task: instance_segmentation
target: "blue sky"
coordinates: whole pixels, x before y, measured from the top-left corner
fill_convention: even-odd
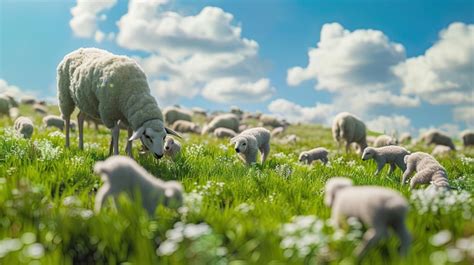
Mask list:
[[[225,109],[232,105],[237,105],[247,110],[259,110],[285,116],[274,109],[288,109],[294,113],[287,118],[296,120],[300,116],[308,116],[305,121],[326,123],[325,110],[329,113],[344,111],[343,107],[354,103],[343,98],[353,96],[347,91],[357,91],[359,87],[344,89],[330,83],[324,88],[316,90],[315,85],[324,80],[319,71],[313,72],[318,76],[314,78],[298,78],[298,85],[288,85],[288,69],[295,67],[307,68],[308,64],[308,50],[317,46],[323,26],[330,23],[337,23],[350,33],[355,31],[372,29],[380,31],[388,38],[388,43],[400,43],[404,49],[403,60],[422,55],[440,40],[439,33],[455,22],[471,25],[474,19],[474,1],[242,1],[177,1],[157,6],[159,10],[176,12],[183,17],[196,15],[209,6],[217,7],[233,17],[228,26],[242,30],[235,42],[251,52],[256,50],[257,54],[248,58],[248,62],[235,68],[244,73],[231,81],[221,79],[232,77],[234,67],[223,76],[210,75],[208,79],[183,82],[188,73],[164,78],[168,80],[177,79],[172,85],[159,82],[162,78],[156,76],[155,89],[169,85],[167,95],[158,95],[160,105],[180,103],[186,106],[198,106],[210,109]],[[124,38],[121,44],[117,39],[120,29],[116,24],[129,10],[128,1],[120,0],[110,8],[99,11],[96,16],[106,14],[106,20],[97,19],[97,29],[106,34],[114,32],[114,39],[105,39],[98,43],[93,36],[79,37],[68,23],[72,20],[71,9],[76,5],[76,1],[20,1],[0,0],[0,79],[25,91],[34,91],[38,96],[55,97],[55,68],[65,54],[80,47],[94,46],[122,54],[144,58],[154,55],[176,62],[177,56],[166,57],[167,53],[173,52],[171,47],[146,48],[132,44],[134,40]],[[373,127],[380,128],[383,124],[392,123],[399,117],[405,117],[411,121],[396,130],[411,130],[433,126],[445,126],[446,130],[461,130],[474,119],[472,78],[467,78],[469,88],[461,91],[469,99],[461,102],[455,101],[448,104],[441,103],[423,91],[408,87],[407,83],[397,84],[397,88],[383,88],[398,96],[404,84],[412,99],[419,100],[416,106],[408,107],[399,103],[354,108],[354,112],[368,120],[373,120]],[[262,92],[248,95],[243,84],[253,84],[262,79],[268,79],[269,84],[259,86]],[[226,91],[214,92],[213,87],[227,85],[242,88],[244,92],[226,97]],[[459,106],[471,113],[453,122],[454,108]],[[177,95],[173,94],[173,88],[180,85],[194,88]],[[258,48],[252,48],[241,43],[242,38],[258,42]],[[279,98],[294,105],[275,103],[273,109],[268,106]],[[474,58],[470,57],[468,62],[472,74]],[[245,100],[247,98],[263,98],[263,101]],[[416,65],[407,65],[406,69],[416,69]],[[257,71],[247,70],[255,64]],[[257,86],[251,85],[249,90],[258,90]],[[334,82],[334,76],[328,76],[330,82]],[[190,52],[183,59],[194,55]],[[197,69],[196,76],[201,74],[201,70]],[[320,108],[315,108],[316,103],[321,104]],[[232,96],[240,99],[233,102]],[[378,117],[392,117],[387,120]],[[188,69],[196,69],[194,64]],[[325,67],[333,65],[328,62]]]

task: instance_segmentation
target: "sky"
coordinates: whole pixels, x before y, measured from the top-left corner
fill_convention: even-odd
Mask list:
[[[66,54],[81,47],[95,47],[135,58],[147,75],[150,87],[160,106],[178,104],[188,107],[202,107],[209,110],[225,110],[235,105],[245,110],[270,113],[294,122],[309,122],[329,125],[336,114],[343,111],[351,112],[363,119],[371,130],[388,133],[417,132],[436,127],[456,137],[462,129],[474,128],[474,1],[338,1],[243,0],[239,1],[123,0],[78,1],[56,0],[0,0],[0,91],[16,91],[18,95],[31,94],[54,101],[56,97],[56,67]]]

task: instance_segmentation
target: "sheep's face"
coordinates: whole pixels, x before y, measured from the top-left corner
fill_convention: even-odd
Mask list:
[[[164,146],[165,151],[167,151],[171,150],[174,144],[174,139],[172,138],[167,138]]]
[[[163,157],[164,151],[164,146],[166,135],[169,134],[174,135],[178,137],[182,137],[179,134],[168,128],[165,128],[163,122],[160,120],[151,120],[144,123],[132,136],[128,141],[132,141],[136,139],[140,139],[146,149],[152,152],[155,158],[159,159]]]
[[[237,153],[242,153],[246,151],[248,146],[248,140],[244,138],[238,138],[236,139],[232,139],[232,143],[234,143],[234,148]]]
[[[310,156],[306,153],[301,153],[303,154],[300,154],[299,158],[299,162],[306,163],[308,163],[309,157]]]
[[[373,158],[375,153],[375,150],[372,148],[365,148],[365,149],[362,155],[362,160],[368,160]]]

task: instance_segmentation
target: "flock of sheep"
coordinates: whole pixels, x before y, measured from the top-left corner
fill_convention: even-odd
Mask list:
[[[162,113],[155,99],[151,94],[145,74],[135,61],[125,56],[118,56],[103,50],[92,48],[81,48],[65,56],[57,69],[58,95],[61,117],[49,115],[43,118],[44,126],[53,126],[65,131],[65,146],[70,146],[70,130],[77,129],[79,137],[79,148],[83,149],[83,136],[84,122],[103,125],[111,130],[110,159],[95,163],[94,172],[102,177],[104,183],[97,193],[94,210],[99,211],[108,198],[116,198],[119,193],[126,192],[132,196],[137,187],[141,193],[143,206],[151,215],[159,203],[171,208],[181,207],[183,200],[183,187],[178,181],[165,182],[153,176],[132,159],[132,142],[139,139],[143,146],[141,151],[150,153],[159,160],[164,154],[172,158],[179,155],[181,148],[180,133],[212,134],[219,138],[230,138],[230,142],[241,159],[248,165],[256,163],[259,151],[262,164],[269,157],[271,139],[280,136],[289,124],[269,115],[243,113],[239,108],[233,108],[230,113],[218,114],[209,117],[206,125],[202,128],[192,121],[192,113],[206,115],[204,110],[197,108],[190,111],[175,107],[166,108]],[[342,218],[357,217],[369,228],[355,254],[360,258],[379,240],[388,235],[388,228],[392,228],[401,241],[400,253],[405,254],[409,248],[411,237],[405,225],[405,217],[408,210],[408,204],[405,198],[392,189],[374,186],[354,186],[349,178],[333,177],[327,181],[325,191],[325,204],[332,208],[331,218],[337,227]],[[389,163],[391,173],[398,167],[403,173],[401,184],[405,183],[412,173],[417,172],[410,181],[410,190],[421,184],[429,184],[429,188],[440,190],[450,190],[446,169],[432,155],[421,152],[412,153],[403,147],[397,145],[399,141],[393,137],[383,135],[376,138],[367,136],[365,123],[351,113],[343,112],[335,117],[332,128],[333,139],[348,152],[354,145],[363,160],[373,159],[377,165],[375,174],[379,174],[385,165]],[[12,96],[0,95],[0,113],[10,115],[15,121],[14,128],[26,138],[31,138],[35,126],[28,117],[19,117],[18,105]],[[436,154],[454,151],[455,147],[451,139],[437,130],[430,130],[419,138],[429,144],[440,145],[435,148]],[[327,164],[329,151],[322,146],[300,153],[299,162],[309,164],[317,160]],[[119,138],[120,128],[128,131],[126,151],[129,157],[119,155]],[[462,137],[465,146],[474,145],[474,132],[465,132]],[[260,120],[260,127],[249,128],[240,121],[250,118]],[[76,126],[71,120],[71,115],[77,106],[79,112]],[[35,110],[41,113],[42,104],[26,100],[22,103],[34,104]],[[297,136],[291,135],[281,140],[289,143],[297,141]],[[411,140],[409,135],[401,135],[399,143],[406,143]],[[275,128],[271,132],[263,126]]]

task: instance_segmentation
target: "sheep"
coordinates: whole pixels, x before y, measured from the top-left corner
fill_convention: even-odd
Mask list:
[[[239,124],[238,132],[241,132],[249,128],[250,127],[246,124],[241,124],[240,126]]]
[[[456,149],[453,142],[450,137],[445,134],[442,132],[435,129],[433,129],[426,132],[422,135],[421,140],[425,142],[428,145],[432,144],[449,146],[452,150],[456,150]]]
[[[305,152],[300,153],[298,161],[302,163],[309,164],[316,160],[321,160],[323,164],[327,164],[328,160],[327,156],[328,156],[329,151],[325,148],[319,147],[320,148],[315,148],[308,151],[303,151]]]
[[[239,107],[235,106],[231,106],[230,110],[230,114],[231,113],[235,115],[240,119],[242,119],[244,113],[243,112]]]
[[[218,138],[232,138],[236,136],[238,134],[232,130],[231,130],[227,128],[220,127],[215,130],[214,131],[214,136]]]
[[[20,102],[23,104],[28,105],[32,105],[36,103],[36,99],[32,96],[25,96],[21,98]]]
[[[179,208],[183,202],[183,188],[181,184],[175,181],[163,181],[153,176],[131,158],[123,156],[111,156],[107,160],[97,162],[94,166],[94,170],[95,174],[100,175],[104,183],[97,193],[95,199],[95,210],[97,214],[110,197],[115,201],[121,193],[125,193],[134,199],[137,191],[140,192],[142,207],[152,216],[157,206],[160,204],[173,209]]]
[[[368,229],[363,236],[363,240],[354,251],[354,253],[360,261],[373,246],[380,240],[389,236],[389,227],[393,229],[402,244],[399,249],[400,255],[406,255],[411,243],[411,237],[407,229],[405,222],[408,210],[408,203],[404,197],[394,190],[382,187],[372,186],[354,186],[351,179],[340,177],[333,177],[326,182],[325,189],[325,204],[331,208],[331,221],[336,228],[339,228],[343,219],[352,217],[360,220]]]
[[[14,93],[12,93],[8,91],[2,94],[8,98],[10,103],[10,107],[18,107],[19,105],[15,98]]]
[[[32,120],[29,118],[21,116],[16,119],[14,123],[14,129],[18,132],[23,135],[23,137],[28,139],[31,138],[32,135],[34,130],[34,126]]]
[[[275,117],[270,115],[264,114],[259,117],[261,127],[262,126],[267,126],[275,128],[278,127],[282,127],[286,126],[286,124]]]
[[[201,115],[205,117],[207,116],[207,111],[205,109],[197,107],[195,107],[191,109],[193,114],[196,115]]]
[[[230,140],[231,144],[233,144],[236,152],[238,153],[240,157],[247,165],[251,165],[252,163],[256,163],[258,150],[260,150],[262,156],[261,163],[263,164],[268,156],[270,149],[270,140],[271,136],[270,131],[262,127],[256,127],[244,131]]]
[[[376,138],[375,136],[367,136],[366,139],[367,144],[371,146],[373,146],[375,142]]]
[[[367,146],[366,135],[366,127],[364,123],[357,117],[347,112],[340,113],[334,118],[332,126],[332,132],[334,140],[338,143],[338,148],[340,150],[341,142],[345,142],[346,146],[346,151],[348,154],[350,147],[350,143],[356,143],[358,147],[360,155]]]
[[[450,155],[453,151],[450,147],[443,145],[436,145],[434,149],[432,150],[431,155],[436,156],[446,156]]]
[[[279,127],[277,127],[273,129],[271,133],[272,137],[276,137],[282,135],[284,132],[286,128],[281,126]]]
[[[42,115],[46,115],[48,112],[48,108],[46,106],[36,103],[34,105],[33,103],[33,108],[35,112],[40,114]]]
[[[433,184],[437,188],[445,189],[449,189],[448,177],[445,169],[434,157],[426,153],[420,152],[416,152],[409,155],[405,156],[404,161],[406,165],[406,169],[403,175],[402,180],[402,185],[404,185],[408,177],[415,171],[417,172],[414,176],[410,181],[410,190],[414,189],[417,185],[422,184]]]
[[[401,134],[399,142],[405,144],[409,144],[412,140],[412,138],[410,134],[408,133],[404,133],[402,134]]]
[[[172,128],[175,131],[181,133],[196,133],[200,134],[201,133],[201,129],[199,125],[195,123],[189,121],[181,120],[177,120],[177,121],[173,123]]]
[[[461,133],[461,139],[462,137],[464,147],[474,146],[474,132],[466,130]]]
[[[399,146],[395,146],[391,145],[392,146],[386,146],[377,148],[369,147],[365,148],[362,156],[362,160],[367,161],[365,160],[373,159],[377,164],[377,169],[374,175],[378,175],[385,165],[386,164],[390,164],[389,174],[392,174],[397,166],[403,173],[406,169],[406,165],[404,161],[404,157],[411,153],[404,148]]]
[[[9,109],[9,115],[11,120],[14,120],[20,116],[20,111],[18,107],[13,107]]]
[[[170,137],[167,137],[165,141],[164,150],[165,148],[164,154],[169,157],[172,158],[173,158],[177,157],[180,153],[181,149],[181,145],[180,142]]]
[[[386,135],[381,135],[377,137],[374,142],[374,147],[381,147],[385,146],[396,145],[398,144],[398,140],[396,138]]]
[[[236,132],[239,130],[239,120],[237,116],[233,114],[221,114],[216,116],[208,123],[210,124],[205,125],[202,131],[202,134],[212,133],[214,130],[220,127],[227,128],[232,130]]]
[[[283,138],[280,142],[284,144],[296,144],[297,141],[299,141],[299,138],[294,134],[290,134]]]
[[[192,121],[192,116],[190,115],[192,114],[187,111],[180,108],[174,107],[168,107],[164,109],[163,114],[165,121],[168,125],[172,125],[175,122],[179,120],[190,121]]]
[[[64,129],[64,121],[61,117],[54,115],[48,115],[44,117],[43,118],[43,123],[44,127],[55,127],[60,130],[63,131]],[[71,125],[71,130],[74,130],[76,126],[75,122],[71,121],[70,127]]]
[[[9,116],[10,105],[10,101],[8,97],[0,94],[0,117],[4,115]]]
[[[79,148],[83,150],[83,127],[85,115],[102,120],[105,126],[112,131],[113,154],[118,154],[119,130],[118,120],[122,121],[128,128],[129,140],[126,148],[128,155],[132,156],[132,141],[139,139],[159,160],[163,155],[164,140],[167,134],[171,134],[180,137],[176,132],[164,126],[162,113],[154,97],[151,95],[146,76],[140,66],[132,59],[128,57],[115,55],[104,50],[93,48],[81,48],[66,55],[57,67],[58,99],[62,117],[65,121],[65,145],[69,148],[69,131],[70,117],[76,106],[80,111],[78,116],[79,138]]]

